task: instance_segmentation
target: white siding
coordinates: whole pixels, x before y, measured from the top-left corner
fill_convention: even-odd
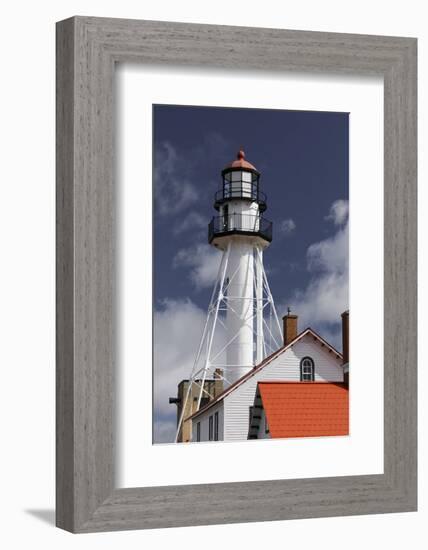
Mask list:
[[[314,339],[312,335],[306,335],[294,345],[276,358],[270,363],[223,399],[224,405],[225,427],[224,440],[229,441],[247,440],[249,424],[249,407],[253,404],[258,381],[267,380],[281,380],[300,381],[300,360],[307,355],[313,358],[315,365],[315,381],[343,382],[343,369],[340,361],[333,353],[329,353],[327,347],[322,347],[319,341]]]
[[[213,431],[214,429],[214,418],[215,412],[218,412],[219,418],[219,435],[218,440],[221,441],[224,439],[224,412],[223,402],[221,402],[209,409],[204,413],[192,420],[192,442],[197,442],[197,423],[200,422],[201,437],[200,442],[209,441],[209,417],[213,415]]]

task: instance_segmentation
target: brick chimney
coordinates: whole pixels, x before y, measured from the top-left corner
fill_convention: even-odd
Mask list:
[[[341,314],[342,320],[342,345],[343,365],[347,365],[349,362],[349,309]],[[349,367],[346,367],[344,374],[344,381],[347,386],[349,386]]]
[[[298,316],[290,313],[290,309],[288,309],[288,313],[283,318],[283,334],[284,346],[288,345],[290,342],[296,338],[298,331]]]

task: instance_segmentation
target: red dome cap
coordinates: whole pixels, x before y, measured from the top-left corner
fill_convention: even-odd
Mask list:
[[[243,149],[242,148],[238,151],[236,159],[227,165],[226,164],[225,170],[232,168],[239,168],[251,170],[258,170],[253,165],[246,160],[245,159],[245,153]]]

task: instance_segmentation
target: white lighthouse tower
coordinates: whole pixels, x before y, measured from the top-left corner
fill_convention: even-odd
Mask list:
[[[258,364],[268,355],[279,348],[282,340],[281,329],[263,265],[263,253],[272,241],[272,223],[262,216],[266,208],[266,195],[260,190],[260,173],[245,157],[244,151],[240,149],[236,159],[221,171],[222,180],[220,189],[215,195],[214,208],[219,212],[208,225],[208,242],[223,252],[208,311],[206,322],[189,380],[188,389],[184,404],[182,418],[178,421],[177,438],[179,434],[187,401],[195,392],[195,384],[198,389],[196,411],[200,408],[202,401],[211,398],[207,391],[205,381],[213,377],[221,377],[226,387],[234,382]]]

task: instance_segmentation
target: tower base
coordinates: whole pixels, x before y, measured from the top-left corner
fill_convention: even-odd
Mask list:
[[[213,399],[204,381],[216,376],[222,378],[225,389],[281,346],[282,338],[281,326],[275,308],[273,299],[263,265],[263,249],[270,243],[242,235],[232,235],[217,239],[219,247],[223,250],[222,258],[207,313],[207,317],[193,367],[189,377],[189,385],[184,400],[181,417],[177,427],[176,441],[178,440],[188,401],[193,395],[195,386],[199,389],[195,411],[200,409],[203,398]]]

